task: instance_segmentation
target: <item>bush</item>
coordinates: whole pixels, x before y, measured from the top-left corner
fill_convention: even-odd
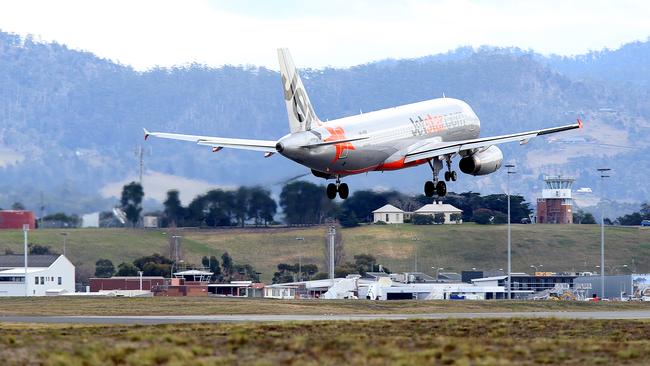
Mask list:
[[[387,223],[383,221],[382,222],[381,220],[374,223],[376,225],[387,225]]]
[[[430,215],[424,215],[416,214],[412,216],[411,221],[414,225],[432,225],[434,222],[434,217]]]
[[[494,216],[494,212],[488,209],[485,209],[482,208],[474,210],[472,218],[472,221],[478,224],[485,225],[485,224],[489,224],[491,223]]]

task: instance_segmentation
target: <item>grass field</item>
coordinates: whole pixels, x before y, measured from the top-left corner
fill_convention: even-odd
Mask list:
[[[415,314],[465,312],[509,312],[532,311],[558,312],[565,311],[601,311],[650,310],[650,302],[604,302],[600,303],[582,302],[526,301],[380,301],[358,300],[288,300],[258,299],[171,297],[136,298],[38,297],[30,298],[0,298],[0,316],[21,315],[29,316],[66,315],[74,316],[81,315],[216,315],[239,314],[311,314],[315,315],[330,314],[393,314],[398,313]]]
[[[481,226],[472,224],[423,226],[405,225],[373,225],[341,230],[347,259],[352,261],[355,254],[371,253],[377,257],[380,263],[394,271],[414,270],[416,251],[418,270],[432,273],[431,266],[442,267],[453,272],[474,268],[486,270],[493,270],[506,267],[506,225]],[[193,230],[179,230],[186,262],[198,263],[203,255],[220,255],[227,250],[237,262],[250,263],[260,272],[263,281],[269,282],[278,263],[297,263],[300,257],[303,263],[314,263],[323,268],[326,227],[311,227],[309,228]],[[530,265],[543,264],[543,270],[556,271],[593,271],[599,262],[600,230],[597,225],[513,225],[513,271],[531,271]],[[67,253],[82,275],[92,275],[95,261],[100,258],[110,258],[116,266],[123,261],[129,262],[138,257],[156,252],[167,255],[169,251],[169,237],[164,230],[100,229],[67,229]],[[607,271],[618,270],[625,264],[639,273],[650,272],[650,230],[628,227],[607,227],[606,232]],[[42,229],[30,232],[30,242],[47,245],[58,251],[62,251],[63,241],[60,230]],[[0,251],[7,249],[22,253],[22,231],[2,230],[0,234]]]
[[[646,365],[650,363],[650,322],[620,321],[536,319],[464,319],[460,320],[423,320],[289,323],[241,324],[202,324],[146,326],[93,326],[5,324],[0,329],[0,357],[3,365],[219,365],[237,364],[246,365],[336,365],[347,364],[380,365],[530,365],[538,364],[563,365]]]

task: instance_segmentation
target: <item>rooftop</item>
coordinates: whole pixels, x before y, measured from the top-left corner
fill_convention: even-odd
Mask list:
[[[378,209],[373,211],[372,213],[403,213],[404,211],[390,204],[387,204]]]
[[[28,267],[48,267],[58,259],[60,255],[28,255]],[[10,255],[0,255],[0,268],[7,268],[24,267],[24,254],[12,254]]]
[[[435,203],[431,204],[428,204],[415,211],[414,213],[430,213],[432,212],[437,213],[442,212],[461,213],[461,210],[449,204],[439,203]]]

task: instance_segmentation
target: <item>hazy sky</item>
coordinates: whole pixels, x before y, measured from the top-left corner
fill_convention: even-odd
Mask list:
[[[627,42],[646,39],[650,34],[650,1],[638,0],[603,1],[593,0],[576,1],[566,0],[535,1],[495,0],[445,0],[433,1],[411,0],[346,0],[303,1],[241,0],[236,1],[96,0],[61,0],[55,1],[19,0],[0,2],[0,30],[24,35],[31,34],[45,41],[55,41],[133,66],[138,69],[146,69],[156,65],[167,66],[196,62],[216,66],[226,64],[262,65],[276,69],[276,47],[289,47],[298,67],[348,66],[388,58],[408,58],[443,52],[461,46],[515,46],[540,52],[570,55],[605,48],[616,48]]]

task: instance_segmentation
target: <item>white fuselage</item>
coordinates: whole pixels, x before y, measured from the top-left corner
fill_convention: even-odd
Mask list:
[[[406,154],[421,145],[439,142],[446,142],[478,138],[480,131],[480,121],[469,105],[461,100],[450,98],[440,98],[352,116],[325,122],[317,122],[310,131],[297,132],[286,136],[279,140],[282,148],[281,154],[299,163],[322,173],[343,176],[375,170],[383,171],[400,169],[424,163],[424,159],[407,163],[403,162]],[[361,139],[353,141],[317,147],[306,148],[303,146],[325,141],[350,140]]]

